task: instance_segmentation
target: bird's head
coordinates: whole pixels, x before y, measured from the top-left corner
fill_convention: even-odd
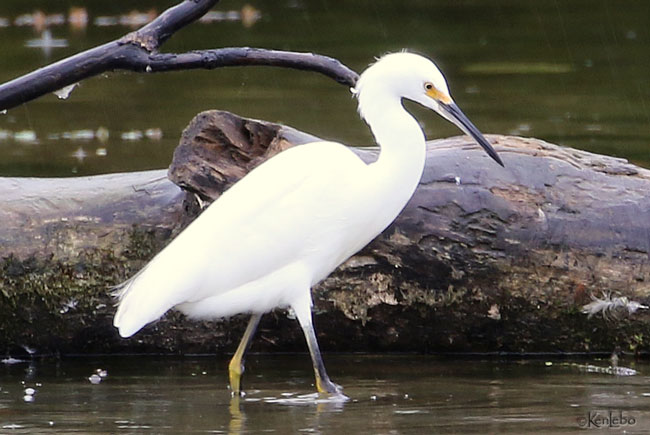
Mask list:
[[[361,114],[365,119],[364,110],[372,110],[366,106],[381,103],[381,98],[398,99],[405,98],[416,102],[438,113],[444,118],[458,126],[463,132],[473,137],[496,162],[503,166],[501,159],[491,145],[455,103],[450,94],[447,83],[442,73],[432,61],[422,56],[407,51],[385,55],[365,70],[361,75],[353,91],[359,98],[359,105]]]

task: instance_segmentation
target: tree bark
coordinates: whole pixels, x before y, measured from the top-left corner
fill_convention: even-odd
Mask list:
[[[592,296],[608,293],[647,305],[650,274],[650,172],[620,160],[519,137],[487,136],[505,161],[505,169],[495,164],[467,136],[428,142],[426,169],[417,192],[397,220],[386,231],[314,289],[316,327],[324,351],[511,352],[610,352],[617,346],[626,351],[645,352],[650,334],[646,310],[605,320],[600,314],[590,318],[581,312]],[[161,171],[70,179],[0,179],[2,225],[0,229],[2,282],[0,289],[0,341],[12,355],[25,345],[43,352],[160,352],[183,353],[232,351],[244,328],[245,318],[192,323],[173,311],[129,340],[120,339],[111,324],[114,308],[108,289],[137,271],[200,211],[197,198],[208,202],[265,159],[282,150],[315,138],[284,126],[241,118],[226,112],[209,111],[198,115],[186,128],[169,171],[170,183]],[[264,317],[257,350],[304,350],[300,328],[280,310]],[[355,149],[368,163],[376,158],[377,149]]]

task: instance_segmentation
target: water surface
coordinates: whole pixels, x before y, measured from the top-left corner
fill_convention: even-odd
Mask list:
[[[613,423],[628,433],[646,433],[650,428],[650,365],[625,361],[640,373],[635,376],[615,376],[585,371],[587,364],[605,367],[608,361],[577,361],[540,359],[524,361],[491,359],[483,360],[458,360],[412,355],[325,355],[328,370],[335,381],[343,385],[348,401],[316,400],[308,355],[250,355],[244,382],[247,395],[237,401],[232,399],[227,388],[226,360],[213,357],[170,358],[137,356],[42,360],[26,363],[6,364],[0,368],[0,427],[3,433],[127,433],[142,432],[165,433],[315,433],[332,434],[355,433],[397,434],[448,433],[565,433],[608,426],[602,418],[622,416],[628,423]],[[107,376],[95,385],[87,379],[99,369],[106,370]],[[31,401],[25,401],[26,388],[34,388]]]

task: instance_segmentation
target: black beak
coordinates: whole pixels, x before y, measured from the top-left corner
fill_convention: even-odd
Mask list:
[[[503,167],[504,165],[498,154],[477,128],[472,123],[455,103],[446,104],[440,102],[439,105],[445,113],[450,121],[457,125],[461,130],[472,137],[480,144],[490,157],[494,159],[497,163]]]

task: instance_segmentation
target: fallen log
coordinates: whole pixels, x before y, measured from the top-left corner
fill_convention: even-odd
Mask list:
[[[644,352],[650,331],[645,310],[607,320],[599,315],[588,317],[581,311],[594,295],[609,294],[596,309],[618,306],[633,311],[649,301],[650,257],[650,200],[650,172],[625,161],[549,144],[538,139],[488,135],[507,167],[496,166],[467,136],[428,142],[426,171],[415,195],[393,225],[314,290],[316,328],[324,351],[511,352],[611,352],[616,346],[625,351]],[[0,342],[12,356],[25,345],[42,352],[151,352],[184,353],[233,351],[243,330],[245,317],[209,322],[190,322],[177,313],[170,313],[129,340],[121,339],[111,325],[114,309],[109,289],[136,271],[201,210],[199,204],[212,199],[263,160],[284,149],[315,138],[281,125],[241,118],[225,112],[209,111],[198,115],[185,130],[166,179],[164,171],[66,179],[0,179],[1,261]],[[296,322],[280,310],[264,317],[256,350],[304,350],[303,338]],[[376,159],[377,149],[356,149],[367,162]]]

